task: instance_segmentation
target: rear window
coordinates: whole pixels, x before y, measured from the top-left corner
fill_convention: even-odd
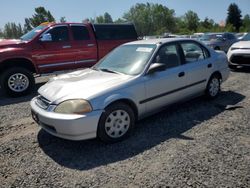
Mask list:
[[[89,40],[90,38],[89,33],[86,27],[84,26],[71,26],[72,31],[74,40],[79,40],[77,41],[84,40]]]
[[[133,39],[136,40],[137,38],[137,34],[135,30],[134,25],[130,24],[94,24],[94,26],[96,33],[96,38],[100,40],[129,40]]]

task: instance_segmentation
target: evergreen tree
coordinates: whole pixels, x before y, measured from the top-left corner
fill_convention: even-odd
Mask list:
[[[3,32],[3,37],[9,39],[19,39],[23,34],[23,30],[21,24],[18,24],[18,25],[12,22],[10,24],[10,22],[6,24],[5,24]]]
[[[49,12],[51,11],[47,11],[44,7],[39,7],[35,8],[35,14],[30,18],[25,18],[25,31],[28,31],[35,27],[36,27],[42,23],[47,22],[55,22],[55,20],[51,13]]]
[[[239,32],[239,30],[242,25],[242,21],[241,16],[242,18],[241,11],[235,3],[231,3],[233,4],[230,4],[227,11],[228,11],[226,21],[227,26],[229,24],[233,25],[234,28],[235,26],[235,31],[238,32]]]
[[[66,20],[65,16],[64,16],[60,18],[60,22],[63,23],[67,22],[66,21]]]
[[[104,16],[104,23],[113,23],[113,20],[110,14],[106,12],[105,11],[103,18]]]

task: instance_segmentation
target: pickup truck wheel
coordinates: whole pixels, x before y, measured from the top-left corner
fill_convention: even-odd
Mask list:
[[[25,95],[30,93],[33,89],[35,85],[35,81],[33,76],[31,72],[24,68],[18,67],[8,68],[5,72],[3,72],[1,79],[1,85],[4,90],[9,96],[16,97]]]
[[[107,143],[114,143],[122,140],[128,136],[134,126],[135,120],[134,112],[133,111],[129,106],[124,103],[115,103],[105,109],[105,111],[101,116],[100,120],[99,121],[97,133],[98,137],[103,141]]]

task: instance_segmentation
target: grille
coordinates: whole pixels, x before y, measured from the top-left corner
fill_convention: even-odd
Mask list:
[[[43,109],[47,109],[49,106],[51,102],[42,96],[38,96],[36,99],[36,104]]]
[[[241,65],[242,64],[246,64],[250,65],[250,55],[234,55],[231,57],[231,61],[232,63]]]

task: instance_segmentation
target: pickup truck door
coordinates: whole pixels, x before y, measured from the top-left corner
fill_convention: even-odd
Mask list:
[[[91,28],[84,26],[86,25],[76,24],[70,24],[71,32],[73,40],[72,41],[72,50],[74,50],[75,54],[76,61],[75,62],[75,67],[78,68],[87,67],[91,66],[97,62],[98,61],[97,52],[97,46],[94,34],[93,35],[93,30],[91,30]]]
[[[33,50],[33,55],[32,55],[36,62],[41,73],[51,72],[56,71],[69,69],[73,69],[75,65],[75,51],[72,47],[72,43],[70,39],[69,30],[67,25],[59,25],[61,26],[56,26],[51,28],[41,35],[39,42],[38,40]]]

